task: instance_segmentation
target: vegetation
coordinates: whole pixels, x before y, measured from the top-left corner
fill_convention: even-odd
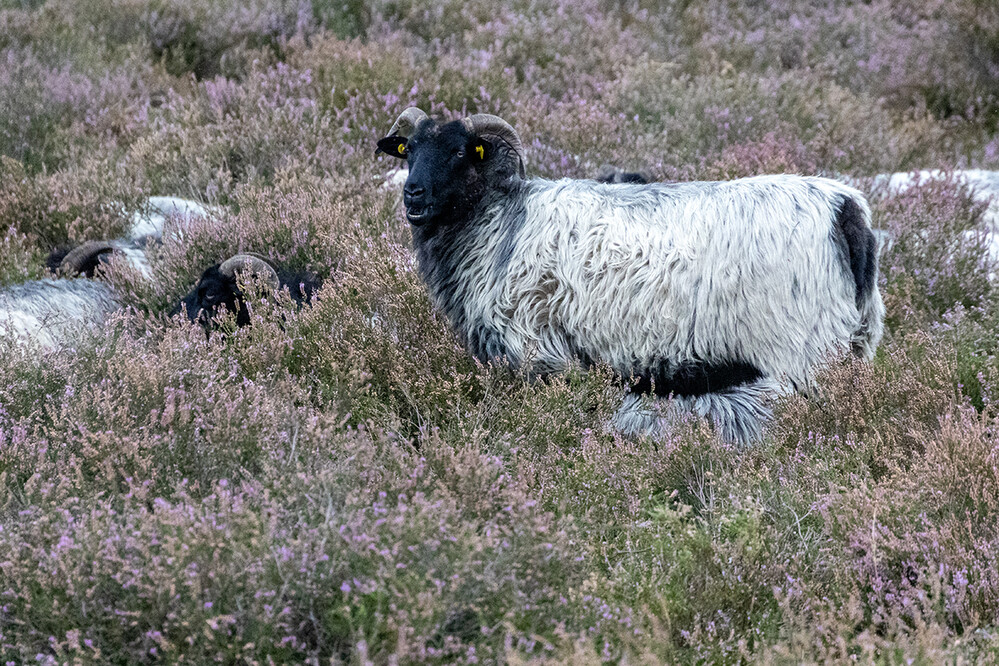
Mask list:
[[[397,163],[374,155],[375,144],[404,107],[417,105],[441,117],[497,112],[525,139],[529,172],[546,177],[590,177],[606,162],[664,179],[725,178],[776,172],[870,175],[917,168],[999,167],[999,8],[990,0],[880,0],[791,3],[667,0],[373,0],[0,0],[0,285],[40,277],[46,252],[64,242],[121,235],[131,211],[150,195],[177,195],[221,205],[222,219],[192,224],[151,254],[156,284],[109,274],[128,308],[101,335],[79,347],[43,354],[0,343],[0,663],[114,663],[964,663],[999,662],[999,301],[990,254],[991,213],[958,184],[945,182],[874,200],[876,224],[896,237],[881,263],[890,330],[874,363],[835,360],[822,378],[820,396],[784,399],[763,443],[742,451],[719,443],[704,422],[682,422],[658,441],[621,439],[606,427],[621,398],[605,369],[532,383],[506,368],[476,364],[461,348],[416,276],[398,187],[382,186]],[[327,278],[317,303],[298,312],[287,299],[255,303],[253,327],[213,337],[166,313],[209,263],[249,250]]]

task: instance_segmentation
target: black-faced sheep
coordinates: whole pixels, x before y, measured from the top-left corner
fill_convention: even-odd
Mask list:
[[[120,307],[113,290],[104,282],[82,279],[45,279],[7,286],[0,291],[0,339],[19,344],[38,345],[44,348],[53,348],[76,342],[86,332],[94,330],[105,322],[108,316]],[[96,268],[114,248],[114,242],[87,242],[64,254],[53,265],[56,273],[66,278],[82,275],[92,276]]]
[[[780,175],[730,181],[663,184],[605,184],[591,181],[527,179],[522,142],[512,127],[497,116],[479,115],[448,123],[436,123],[417,108],[406,109],[379,144],[379,150],[409,162],[403,197],[422,279],[468,349],[482,361],[501,358],[539,374],[558,372],[574,363],[607,363],[638,391],[677,396],[686,407],[713,419],[723,437],[744,443],[759,436],[766,409],[760,399],[772,385],[809,388],[816,370],[832,353],[848,350],[870,359],[882,335],[884,308],[877,284],[877,245],[870,228],[870,210],[860,191],[829,179]]]
[[[251,275],[257,277],[263,284],[276,291],[287,287],[291,298],[299,305],[309,302],[321,285],[321,280],[314,274],[306,272],[295,273],[277,270],[263,258],[252,254],[238,254],[221,263],[211,266],[205,270],[195,286],[177,305],[171,314],[175,315],[185,311],[190,321],[198,323],[206,329],[211,328],[214,317],[223,309],[235,315],[237,327],[250,324],[250,313],[238,281]]]
[[[83,276],[94,277],[97,267],[108,263],[114,257],[123,260],[144,279],[151,280],[153,276],[147,255],[150,246],[160,243],[167,220],[174,219],[177,223],[175,234],[182,237],[184,224],[195,219],[206,219],[218,214],[217,210],[189,200],[165,196],[155,196],[149,198],[140,210],[134,212],[131,217],[131,224],[124,238],[110,240],[88,241],[76,246],[63,246],[52,251],[45,263],[52,273],[65,277]]]
[[[76,246],[54,250],[47,259],[47,267],[58,278],[38,280],[0,288],[0,341],[22,345],[35,345],[45,348],[54,348],[77,342],[87,332],[98,328],[121,306],[112,288],[103,282],[82,278],[93,278],[99,266],[107,263],[113,256],[124,262],[143,279],[152,280],[153,274],[146,253],[150,243],[158,242],[162,236],[165,221],[171,217],[180,221],[212,215],[216,212],[197,203],[174,197],[151,197],[140,211],[132,215],[132,225],[125,238],[105,241],[88,241]]]
[[[46,266],[53,274],[64,277],[95,277],[98,267],[105,265],[115,256],[121,258],[144,279],[149,280],[153,278],[152,270],[147,257],[145,248],[131,241],[121,240],[112,240],[108,241],[88,241],[71,248],[60,248],[52,251],[47,258]]]

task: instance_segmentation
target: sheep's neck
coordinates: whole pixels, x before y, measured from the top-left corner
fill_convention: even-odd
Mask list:
[[[483,361],[503,355],[507,352],[498,346],[498,339],[476,315],[472,301],[490,297],[504,277],[517,225],[503,214],[510,208],[504,198],[511,194],[495,192],[483,197],[467,215],[441,223],[413,228],[413,237],[420,273],[436,305],[442,309],[468,350]]]

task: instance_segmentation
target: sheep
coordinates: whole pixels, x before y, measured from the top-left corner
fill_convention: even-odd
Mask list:
[[[950,172],[935,169],[912,172],[900,172],[888,174],[879,174],[870,179],[871,188],[873,192],[884,188],[889,194],[896,194],[901,193],[913,187],[937,181],[950,181],[967,186],[975,199],[988,203],[999,193],[999,172],[978,169],[956,170]],[[847,177],[847,183],[854,179]]]
[[[84,334],[98,329],[120,305],[112,289],[104,283],[83,279],[41,279],[20,284],[10,285],[0,290],[0,341],[24,345],[36,345],[45,349],[53,349],[81,340]]]
[[[169,218],[189,219],[214,215],[218,212],[194,202],[174,197],[150,197],[143,209],[147,211],[134,213],[127,237],[121,239],[85,242],[75,247],[59,248],[50,253],[45,265],[57,278],[49,278],[6,287],[0,291],[0,341],[21,344],[36,344],[44,348],[56,348],[81,339],[81,334],[104,324],[110,314],[122,307],[112,288],[101,282],[78,278],[93,278],[98,267],[108,262],[112,256],[119,257],[143,279],[152,281],[153,275],[146,253],[149,244],[161,241],[165,221]]]
[[[65,277],[74,277],[81,276],[89,278],[95,277],[97,268],[108,263],[113,256],[121,257],[139,276],[148,281],[153,280],[153,273],[147,257],[145,247],[129,240],[112,240],[108,241],[88,241],[72,248],[64,247],[52,251],[46,259],[46,265],[51,273]]]
[[[933,169],[910,172],[902,172],[879,174],[867,179],[843,175],[838,178],[851,186],[859,187],[868,186],[873,198],[880,195],[893,196],[901,194],[912,188],[938,182],[949,182],[966,187],[972,198],[985,206],[982,220],[986,235],[988,256],[992,262],[999,263],[999,172],[976,169],[945,171]],[[965,231],[965,237],[972,239],[977,231]],[[889,239],[886,249],[891,247]]]
[[[95,329],[106,321],[109,315],[121,306],[112,288],[105,283],[84,279],[54,279],[48,278],[10,286],[0,290],[0,339],[27,345],[36,344],[43,348],[53,349],[80,340],[83,333]],[[95,268],[113,248],[113,242],[87,242],[65,254],[59,262],[58,273],[67,277],[82,275],[92,276]]]
[[[97,267],[109,262],[113,256],[120,258],[146,280],[152,280],[154,276],[146,254],[150,246],[161,242],[165,224],[168,219],[173,218],[180,222],[186,222],[198,218],[208,218],[219,214],[216,209],[204,206],[196,202],[175,197],[163,196],[149,197],[141,210],[133,212],[129,229],[124,238],[100,241],[88,241],[77,246],[64,246],[54,249],[47,258],[46,265],[50,272],[66,277],[82,276],[94,277]],[[177,237],[183,237],[183,229],[179,227],[174,231]],[[86,262],[77,261],[80,256],[88,257]]]
[[[0,339],[21,344],[37,344],[43,348],[52,349],[80,340],[84,332],[94,330],[105,323],[110,314],[120,309],[120,303],[112,288],[105,283],[86,279],[65,279],[81,275],[92,277],[97,266],[105,261],[108,253],[117,249],[112,242],[86,242],[61,256],[54,272],[64,277],[55,279],[49,278],[8,286],[0,291]],[[143,256],[139,269],[143,275],[150,276]],[[122,250],[128,254],[130,248],[126,248]]]
[[[214,207],[204,205],[194,201],[171,196],[152,196],[147,200],[146,204],[141,210],[133,212],[131,218],[131,225],[126,239],[135,243],[145,243],[162,240],[163,233],[167,220],[174,219],[182,223],[195,219],[206,219],[219,215],[219,210]],[[182,231],[178,230],[176,235],[183,236]]]
[[[223,308],[236,315],[236,325],[240,327],[250,324],[249,311],[238,283],[241,277],[252,275],[260,279],[264,285],[275,291],[287,287],[291,298],[299,305],[309,302],[321,286],[321,279],[314,274],[306,272],[298,273],[277,270],[263,258],[252,254],[237,254],[223,262],[209,267],[204,272],[193,289],[181,299],[170,314],[175,315],[185,312],[190,322],[199,324],[208,331],[216,315]]]
[[[645,184],[651,182],[649,176],[642,172],[627,172],[620,168],[612,165],[604,165],[599,170],[595,178],[596,182],[607,183],[628,183]]]
[[[884,307],[877,283],[877,242],[870,228],[870,210],[860,191],[830,179],[781,175],[720,182],[605,184],[592,181],[527,179],[522,141],[509,123],[484,113],[440,124],[417,108],[404,110],[377,150],[409,162],[409,174],[402,195],[420,273],[434,303],[444,312],[466,348],[482,362],[502,359],[536,377],[559,372],[572,365],[608,364],[632,390],[623,410],[634,408],[635,393],[678,397],[675,403],[711,419],[722,438],[742,444],[760,437],[768,409],[761,400],[778,388],[810,391],[816,371],[831,354],[848,350],[870,360],[883,334]]]

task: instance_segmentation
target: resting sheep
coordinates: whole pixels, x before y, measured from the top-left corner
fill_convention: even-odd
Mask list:
[[[112,289],[104,283],[83,279],[43,279],[5,287],[0,292],[0,341],[40,346],[51,349],[80,340],[83,335],[98,329],[119,306]]]
[[[946,171],[934,169],[909,172],[883,173],[869,178],[857,178],[845,175],[837,176],[841,181],[859,188],[867,188],[872,199],[897,196],[906,192],[915,187],[920,187],[936,183],[948,183],[966,188],[972,199],[983,206],[982,229],[985,233],[985,248],[992,263],[999,264],[999,171],[973,169]],[[965,238],[974,241],[980,230],[964,231]],[[995,273],[991,273],[992,280],[996,278]],[[891,247],[889,238],[887,247]]]
[[[403,197],[421,275],[435,304],[444,311],[466,347],[481,361],[503,358],[536,374],[556,373],[573,364],[608,363],[636,392],[678,397],[678,403],[714,421],[722,437],[744,443],[759,436],[767,409],[761,400],[773,386],[808,389],[817,368],[833,353],[848,350],[870,359],[882,335],[884,310],[877,284],[877,243],[870,229],[870,208],[859,191],[830,179],[780,175],[721,182],[606,184],[590,181],[527,179],[522,143],[513,128],[499,117],[481,114],[448,123],[436,123],[417,108],[404,110],[378,149],[409,162]]]
[[[121,258],[139,275],[146,280],[153,280],[152,270],[147,257],[145,248],[131,241],[113,240],[109,241],[87,241],[75,247],[57,249],[50,253],[46,261],[47,268],[54,274],[65,277],[81,277],[94,278],[98,268],[108,263],[113,256]]]
[[[211,328],[213,320],[222,308],[235,315],[237,327],[250,324],[250,314],[238,281],[251,275],[260,279],[262,283],[276,291],[287,287],[291,298],[299,305],[309,302],[321,285],[321,281],[316,275],[305,272],[295,273],[277,270],[263,258],[252,254],[238,254],[223,262],[212,266],[205,270],[195,286],[177,305],[170,315],[175,315],[185,311],[190,321],[201,325],[207,330]]]
[[[93,278],[99,266],[106,264],[113,256],[136,272],[142,279],[153,280],[153,275],[146,253],[150,242],[158,242],[162,235],[165,221],[169,218],[185,221],[198,217],[206,217],[215,212],[194,202],[172,197],[150,197],[141,212],[133,213],[127,238],[104,241],[88,241],[76,246],[57,249],[49,255],[46,264],[57,279],[44,279],[0,288],[0,341],[20,345],[37,346],[50,349],[78,342],[87,333],[98,329],[120,306],[117,296],[109,285],[99,281],[69,278]]]
[[[110,314],[119,309],[120,305],[112,288],[103,282],[80,278],[76,276],[93,277],[96,267],[106,261],[111,252],[121,252],[145,278],[151,279],[151,272],[141,252],[136,258],[135,249],[126,241],[93,241],[84,243],[69,251],[50,255],[49,268],[63,278],[38,280],[8,286],[0,290],[0,340],[22,344],[36,344],[44,348],[54,348],[80,340],[85,333],[95,330],[105,322]]]
[[[178,224],[174,235],[183,236],[183,225],[195,219],[207,219],[218,214],[217,210],[189,200],[165,196],[155,196],[148,199],[141,210],[134,212],[131,217],[131,224],[124,238],[100,241],[88,241],[76,246],[61,247],[52,251],[45,263],[52,273],[66,277],[82,276],[94,277],[97,267],[105,264],[113,257],[122,260],[147,281],[154,277],[146,254],[150,246],[161,242],[165,224],[168,219],[175,219]],[[84,256],[87,261],[79,261]]]
[[[173,219],[180,223],[177,234],[183,236],[182,223],[197,219],[207,219],[218,215],[219,211],[215,207],[204,205],[194,201],[170,196],[153,196],[148,198],[142,210],[133,212],[131,219],[131,226],[128,233],[128,240],[141,243],[161,240],[167,220]]]

